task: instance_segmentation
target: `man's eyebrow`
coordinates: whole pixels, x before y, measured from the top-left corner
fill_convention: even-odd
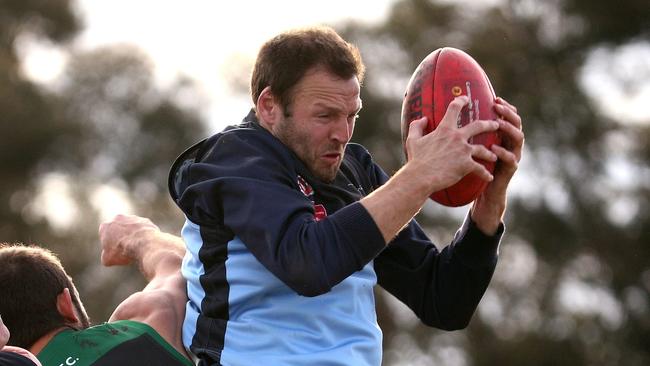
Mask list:
[[[315,108],[316,107],[325,109],[330,110],[335,110],[337,111],[341,109],[337,107],[331,104],[330,104],[323,102],[318,102],[314,103]]]
[[[326,103],[322,102],[316,102],[313,107],[322,108],[330,112],[335,112],[339,113],[343,112],[343,109],[331,104]],[[358,108],[352,113],[350,114],[357,114],[361,111],[362,107],[362,103],[360,103]]]

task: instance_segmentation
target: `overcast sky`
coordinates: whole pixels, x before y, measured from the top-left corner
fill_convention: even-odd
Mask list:
[[[74,43],[76,49],[92,49],[99,46],[122,43],[135,44],[150,56],[154,64],[157,79],[163,87],[183,75],[193,78],[205,96],[199,105],[213,128],[217,131],[222,126],[240,120],[250,106],[249,100],[229,89],[227,79],[236,75],[247,80],[252,60],[262,42],[283,30],[299,26],[318,24],[335,25],[346,20],[368,23],[380,22],[385,18],[395,0],[368,0],[360,1],[346,0],[310,1],[288,0],[261,1],[243,0],[227,2],[204,0],[111,0],[77,0],[78,10],[86,26]],[[588,92],[615,117],[637,121],[650,120],[650,110],[647,106],[650,95],[650,82],[635,86],[633,93],[616,79],[650,78],[650,46],[646,43],[593,52],[585,67],[586,73],[579,75]],[[28,46],[21,50],[26,72],[34,79],[46,83],[55,79],[65,65],[65,53],[43,44],[24,42]],[[498,4],[501,0],[457,0],[485,4]]]
[[[78,10],[85,24],[85,28],[75,41],[74,47],[78,49],[92,49],[98,46],[122,43],[134,44],[144,50],[151,58],[155,65],[157,79],[163,86],[173,81],[180,75],[188,76],[197,82],[200,89],[205,93],[206,99],[202,106],[213,127],[240,121],[250,106],[248,100],[234,95],[223,78],[233,73],[249,73],[248,66],[262,43],[282,30],[300,26],[319,24],[334,25],[346,19],[369,23],[380,21],[385,17],[393,0],[353,1],[348,0],[308,1],[283,0],[265,1],[229,1],[185,0],[181,1],[135,0],[78,0]],[[23,51],[26,72],[37,81],[48,82],[54,80],[65,65],[65,54],[46,45],[29,43],[29,47]]]

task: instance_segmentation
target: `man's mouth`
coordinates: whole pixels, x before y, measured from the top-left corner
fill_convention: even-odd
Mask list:
[[[322,158],[331,164],[335,163],[339,161],[342,155],[341,153],[337,152],[333,152],[331,153],[327,153],[322,155]]]

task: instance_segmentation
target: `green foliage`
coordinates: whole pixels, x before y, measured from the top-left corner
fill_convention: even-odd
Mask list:
[[[69,1],[11,1],[0,1],[0,107],[2,111],[0,157],[4,173],[0,185],[0,237],[2,241],[36,243],[52,249],[59,254],[68,271],[76,281],[91,317],[98,321],[104,321],[118,302],[143,286],[143,280],[134,269],[105,269],[100,266],[97,230],[105,210],[119,197],[130,204],[134,213],[150,217],[166,230],[178,232],[183,218],[168,197],[166,185],[167,172],[174,158],[186,147],[205,135],[206,128],[197,111],[186,109],[176,99],[177,93],[194,88],[189,80],[180,80],[165,91],[154,83],[151,61],[138,49],[128,46],[116,46],[83,52],[69,51],[69,60],[64,74],[54,88],[46,89],[27,80],[20,71],[16,55],[17,40],[25,36],[42,38],[66,48],[64,41],[73,38],[80,28],[80,22]],[[52,199],[66,199],[71,212],[51,212],[46,202]],[[45,187],[49,184],[58,187],[55,193],[45,194]],[[106,199],[106,191],[114,192]]]
[[[621,119],[606,117],[580,84],[582,69],[594,50],[604,47],[615,52],[619,46],[636,41],[648,47],[650,8],[645,0],[604,1],[568,0],[507,0],[493,7],[424,0],[396,1],[387,21],[377,26],[348,24],[342,33],[359,44],[369,69],[362,93],[364,107],[353,139],[364,144],[389,174],[397,170],[403,161],[399,121],[402,94],[412,71],[429,52],[448,45],[466,50],[484,67],[498,94],[515,104],[523,118],[527,141],[520,170],[513,183],[500,262],[492,283],[468,330],[450,333],[425,328],[381,292],[377,302],[386,345],[385,364],[546,365],[650,365],[650,246],[649,123],[632,125]],[[79,31],[82,23],[69,0],[0,0],[0,160],[4,172],[0,185],[0,240],[39,243],[56,251],[75,280],[92,318],[102,322],[119,301],[142,286],[142,281],[133,269],[101,269],[98,258],[97,229],[105,201],[96,199],[106,187],[123,195],[136,213],[148,216],[168,230],[177,233],[183,219],[166,195],[167,168],[178,153],[206,133],[198,112],[182,106],[175,96],[194,87],[185,79],[165,90],[154,83],[150,59],[134,47],[117,46],[79,53],[65,47]],[[54,91],[34,84],[22,76],[16,46],[23,36],[42,38],[70,52],[68,67]],[[62,185],[74,209],[72,223],[58,227],[42,215],[42,187],[47,181]],[[438,243],[447,243],[465,212],[428,205],[418,217]],[[635,86],[650,82],[647,73],[632,76]]]
[[[0,183],[0,202],[4,203],[0,211],[0,237],[4,240],[13,240],[20,237],[27,239],[33,229],[20,218],[22,200],[16,193],[26,188],[32,178],[32,172],[41,157],[46,153],[52,129],[58,129],[62,127],[61,115],[56,100],[48,97],[45,92],[21,76],[15,47],[18,37],[22,35],[33,35],[43,37],[53,42],[59,42],[67,39],[80,29],[79,21],[72,12],[71,5],[68,0],[38,1],[22,1],[2,0],[0,4],[0,110],[2,114],[0,122],[0,134],[3,140],[0,146],[0,163],[5,173]]]
[[[498,94],[517,106],[524,123],[526,147],[518,176],[513,182],[500,263],[492,283],[464,338],[454,344],[465,350],[465,362],[470,365],[519,364],[641,365],[650,363],[650,351],[643,339],[650,339],[650,273],[648,239],[649,216],[647,174],[650,161],[647,146],[650,124],[631,124],[604,116],[595,101],[586,95],[580,82],[581,70],[592,51],[605,45],[614,48],[628,42],[643,42],[647,48],[650,10],[644,1],[595,1],[561,0],[545,2],[514,0],[490,8],[422,0],[401,0],[394,5],[386,23],[373,26],[347,25],[342,32],[360,47],[368,65],[367,82],[363,93],[364,109],[353,139],[363,143],[389,172],[397,170],[403,158],[399,129],[402,94],[386,94],[385,85],[404,88],[411,73],[425,56],[437,48],[447,46],[464,49],[483,66]],[[416,364],[417,356],[400,355],[399,333],[409,331],[430,363],[445,362],[431,355],[447,350],[433,342],[441,333],[421,326],[406,327],[395,320],[396,308],[380,296],[380,320],[385,331],[388,353],[387,364]],[[433,205],[417,217],[441,244],[451,237],[443,229],[452,233],[459,220],[448,220],[458,212]],[[620,184],[620,170],[631,177],[628,184]],[[637,211],[632,219],[624,219],[625,210]],[[648,84],[647,76],[634,82]]]

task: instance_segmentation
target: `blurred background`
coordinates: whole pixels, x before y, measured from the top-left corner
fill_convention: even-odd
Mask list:
[[[427,54],[443,45],[464,49],[484,67],[497,93],[518,107],[527,137],[521,168],[513,182],[506,220],[507,228],[496,273],[468,329],[449,333],[423,327],[410,311],[378,288],[379,317],[385,336],[384,365],[650,365],[650,4],[645,0],[515,0],[459,1],[406,0],[302,2],[294,1],[220,3],[195,0],[180,1],[0,0],[0,166],[0,241],[37,243],[56,251],[75,280],[92,320],[101,323],[121,300],[144,285],[141,276],[132,269],[100,267],[97,234],[98,223],[120,212],[148,216],[166,231],[178,234],[184,219],[167,195],[166,178],[171,161],[189,144],[240,120],[250,108],[247,83],[257,47],[266,39],[287,28],[318,23],[331,25],[360,47],[369,71],[362,94],[364,106],[353,140],[364,144],[387,172],[394,173],[403,162],[399,135],[401,99],[412,71]],[[440,247],[449,242],[468,208],[444,208],[430,202],[417,217]]]

